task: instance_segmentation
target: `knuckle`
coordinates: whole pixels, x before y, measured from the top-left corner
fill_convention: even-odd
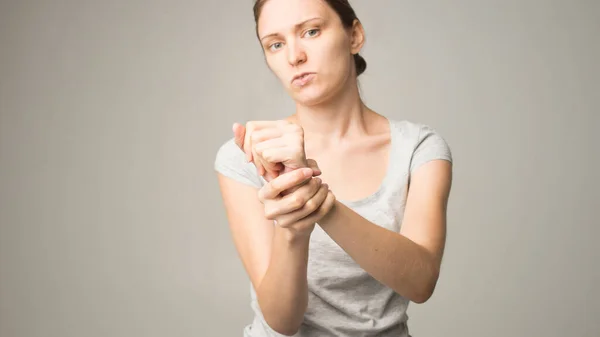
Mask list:
[[[280,180],[276,179],[274,180],[272,180],[268,185],[272,191],[277,191],[281,188],[281,184]]]
[[[269,162],[273,161],[273,154],[270,152],[272,151],[264,150],[262,152],[261,150],[261,155],[263,158],[265,160]]]
[[[312,189],[315,195],[315,197],[319,197],[317,196],[322,195],[323,185],[319,184],[313,187],[313,189]]]
[[[305,208],[308,210],[313,211],[317,208],[318,204],[317,203],[314,199],[309,199],[305,204]]]
[[[294,196],[291,203],[293,207],[298,208],[304,205],[305,201],[303,197],[301,196]]]
[[[275,220],[276,216],[275,217],[276,213],[274,209],[269,207],[265,209],[265,217],[269,220]]]
[[[257,196],[257,197],[260,202],[264,202],[265,200],[264,193],[265,195],[264,189],[262,188],[258,191]]]
[[[264,137],[264,130],[254,130],[254,131],[251,136],[252,141],[257,143],[263,141]]]
[[[301,171],[303,170],[296,170],[294,171],[295,177],[295,182],[298,182],[304,179],[304,172]]]
[[[334,194],[330,191],[329,191],[326,198],[326,201],[328,209],[332,208],[335,202],[336,202],[336,198]]]

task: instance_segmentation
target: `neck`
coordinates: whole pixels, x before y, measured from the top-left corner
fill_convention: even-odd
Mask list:
[[[290,117],[292,120],[302,126],[306,135],[319,140],[334,143],[339,143],[351,138],[359,137],[368,133],[367,127],[369,119],[373,117],[374,112],[364,105],[360,97],[357,86],[353,85],[350,89],[343,90],[335,97],[321,104],[308,106],[296,104],[296,114]]]

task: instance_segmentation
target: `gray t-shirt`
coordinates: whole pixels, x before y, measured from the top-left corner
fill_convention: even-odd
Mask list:
[[[409,300],[376,280],[365,271],[317,225],[312,233],[309,246],[309,255],[307,275],[308,280],[309,300],[303,323],[296,337],[338,337],[342,336],[381,337],[409,337],[406,312]],[[452,161],[451,151],[446,141],[432,128],[424,124],[388,119],[391,131],[391,154],[386,175],[378,191],[364,199],[353,201],[338,200],[371,222],[399,233],[406,203],[408,183],[412,172],[428,161],[439,159]],[[215,170],[240,182],[259,188],[267,182],[258,175],[254,164],[246,162],[243,153],[231,138],[221,146],[216,155]],[[250,283],[251,307],[255,314],[253,322],[245,327],[243,337],[284,337],[271,329],[265,321],[259,308],[255,291]]]

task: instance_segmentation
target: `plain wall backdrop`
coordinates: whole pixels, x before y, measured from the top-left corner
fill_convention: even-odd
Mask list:
[[[232,244],[212,164],[218,147],[230,137],[232,122],[282,118],[294,112],[292,102],[266,66],[254,30],[251,1],[1,1],[0,6],[0,337],[242,336],[242,327],[251,322],[248,279]],[[366,104],[388,117],[430,124],[444,136],[454,152],[455,174],[449,208],[448,241],[440,281],[431,301],[409,306],[409,328],[414,337],[600,336],[600,253],[598,248],[600,199],[598,138],[600,95],[600,1],[537,0],[429,1],[352,0],[368,36],[363,53],[369,67],[359,79]]]

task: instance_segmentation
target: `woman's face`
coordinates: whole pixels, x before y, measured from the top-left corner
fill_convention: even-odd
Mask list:
[[[258,21],[258,34],[268,65],[278,78],[295,101],[306,106],[321,103],[329,99],[345,87],[354,74],[353,52],[358,52],[362,44],[362,30],[355,28],[351,30],[344,28],[338,14],[323,0],[269,0],[264,5]],[[305,73],[309,74],[299,78],[296,77]]]

